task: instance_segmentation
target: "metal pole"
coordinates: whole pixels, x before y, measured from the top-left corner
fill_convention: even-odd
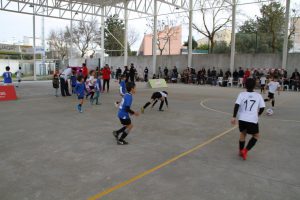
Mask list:
[[[98,67],[101,68],[104,66],[104,54],[105,52],[104,47],[105,49],[104,44],[104,25],[105,27],[104,22],[104,7],[101,7],[101,61],[100,59],[101,66]]]
[[[157,0],[154,0],[154,11],[153,15],[154,19],[153,24],[154,28],[153,26],[153,31],[152,48],[152,54],[153,58],[152,69],[153,74],[156,74],[156,66],[157,62],[156,64],[157,48]]]
[[[286,69],[287,62],[288,48],[288,34],[289,18],[290,2],[290,0],[286,0],[286,10],[285,17],[284,32],[285,30],[284,34],[284,38],[283,51],[282,68],[285,69]]]
[[[189,0],[189,30],[188,47],[188,67],[191,68],[192,66],[192,31],[193,15],[193,0]]]
[[[35,11],[33,6],[33,63],[34,61],[33,66],[34,78],[35,82],[37,80],[36,69],[36,49],[35,51],[36,47],[36,43],[35,39],[36,41],[35,34]]]
[[[124,13],[125,17],[124,15],[125,22],[124,20],[125,23],[125,27],[124,40],[124,66],[127,66],[128,60],[128,2],[129,1],[125,0],[124,4],[125,6],[125,15]]]
[[[43,47],[42,56],[42,63],[43,75],[46,75],[46,71],[45,56],[45,20],[44,15],[42,18],[42,49]],[[44,14],[45,9],[43,6],[43,14]]]
[[[235,51],[235,34],[236,18],[236,0],[232,0],[232,25],[231,42],[231,48],[230,65],[230,70],[232,74],[234,70]]]
[[[70,48],[69,55],[70,53],[69,60],[69,65],[72,63],[70,63],[73,57],[73,19],[72,6],[72,2],[70,1],[69,5],[71,13],[70,28]]]

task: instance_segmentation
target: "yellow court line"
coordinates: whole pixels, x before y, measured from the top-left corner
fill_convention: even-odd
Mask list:
[[[185,152],[181,153],[181,154],[170,159],[157,166],[142,173],[136,176],[117,185],[107,189],[87,199],[88,200],[97,200],[113,192],[130,184],[164,167],[187,155],[200,149],[209,144],[228,133],[237,128],[237,126],[235,126],[223,132],[218,135],[191,149]]]

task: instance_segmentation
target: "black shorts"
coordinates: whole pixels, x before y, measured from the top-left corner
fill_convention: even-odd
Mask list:
[[[130,125],[131,123],[131,119],[130,118],[126,119],[119,118],[122,125]]]
[[[239,128],[240,132],[246,133],[249,134],[255,134],[259,133],[259,125],[260,124],[256,123],[257,124],[253,123],[239,120]]]
[[[78,100],[80,100],[84,99],[84,96],[78,96]]]
[[[152,100],[156,99],[160,99],[162,96],[160,92],[156,92],[152,94],[151,99],[154,99]]]
[[[274,93],[270,93],[269,91],[268,96],[269,99],[274,99]]]
[[[264,89],[265,88],[265,84],[261,84],[261,88]]]

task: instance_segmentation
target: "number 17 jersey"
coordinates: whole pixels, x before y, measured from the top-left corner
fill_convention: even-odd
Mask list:
[[[258,122],[258,112],[260,108],[264,108],[265,107],[265,103],[264,100],[261,95],[255,92],[241,92],[238,96],[238,97],[235,103],[240,105],[238,114],[238,118],[239,120],[253,123],[257,124]]]

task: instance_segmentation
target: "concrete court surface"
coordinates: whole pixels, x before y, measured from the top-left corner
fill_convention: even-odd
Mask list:
[[[164,112],[157,112],[158,107],[146,110],[145,114],[133,118],[134,129],[128,137],[129,146],[117,146],[111,132],[121,126],[116,116],[117,109],[113,105],[114,101],[119,100],[117,83],[112,83],[110,94],[105,93],[101,96],[102,106],[92,106],[85,102],[84,113],[80,114],[75,109],[77,102],[76,97],[54,97],[51,82],[24,82],[21,88],[17,89],[20,100],[8,102],[0,102],[0,200],[75,200],[98,199],[96,195],[102,192],[108,192],[100,199],[117,200],[220,200],[253,200],[295,200],[300,198],[300,96],[298,92],[282,92],[280,96],[276,95],[277,105],[273,116],[261,116],[260,121],[261,138],[244,162],[237,154],[239,133],[237,129],[227,131],[232,128],[230,121],[234,102],[241,89],[175,84],[168,87],[170,108]],[[138,110],[149,98],[154,90],[146,87],[144,83],[137,83],[137,93],[134,97],[133,109]],[[175,160],[165,163],[164,167],[153,168],[203,143],[203,145]],[[131,179],[144,172],[148,173],[136,179]],[[221,136],[212,141],[208,141],[217,135]],[[111,188],[125,181],[130,182]]]

